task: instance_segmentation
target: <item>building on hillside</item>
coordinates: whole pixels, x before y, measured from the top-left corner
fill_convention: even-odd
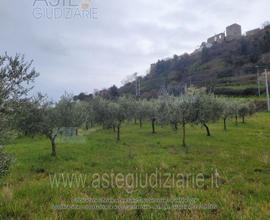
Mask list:
[[[225,33],[222,33],[215,35],[212,37],[208,38],[207,43],[213,44],[217,42],[218,43],[220,43],[224,41],[225,39]]]
[[[254,29],[246,32],[246,36],[251,36],[257,34],[260,30],[260,28],[256,28],[258,29]]]
[[[237,39],[241,38],[242,34],[242,29],[240,25],[235,23],[236,24],[229,25],[231,26],[226,27],[226,39],[231,40]]]

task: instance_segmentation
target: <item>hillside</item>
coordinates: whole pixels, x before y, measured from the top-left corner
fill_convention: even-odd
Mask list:
[[[169,59],[156,61],[158,62],[152,64],[149,73],[144,77],[140,78],[141,97],[147,98],[152,97],[156,97],[163,90],[176,95],[182,92],[186,86],[192,85],[202,87],[206,87],[217,94],[241,96],[250,95],[257,95],[257,71],[261,72],[270,65],[270,25],[249,36],[243,36],[239,39],[233,40],[226,39],[222,42],[215,42],[211,48],[206,47],[202,47],[200,51],[196,51],[190,54],[176,55]],[[125,84],[125,85],[119,89],[120,94],[135,94],[136,81]],[[264,93],[264,87],[262,84],[262,89]]]

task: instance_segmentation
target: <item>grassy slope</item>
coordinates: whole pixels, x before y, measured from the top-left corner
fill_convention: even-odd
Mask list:
[[[222,122],[210,125],[214,137],[205,137],[205,131],[198,127],[188,127],[187,132],[187,141],[189,145],[189,154],[181,147],[180,131],[176,132],[167,127],[163,128],[158,127],[158,134],[152,136],[150,125],[145,125],[142,130],[133,124],[125,125],[122,130],[122,139],[121,143],[116,143],[112,132],[100,130],[87,135],[85,141],[80,143],[58,144],[58,158],[53,160],[50,156],[50,145],[46,139],[20,139],[15,144],[8,146],[8,151],[16,154],[16,160],[9,175],[4,178],[5,184],[1,183],[0,210],[0,219],[43,219],[48,218],[69,219],[112,219],[127,218],[134,219],[139,216],[145,219],[178,219],[183,216],[187,219],[242,219],[270,219],[270,195],[270,115],[266,113],[260,113],[247,120],[245,125],[241,124],[237,127],[230,121],[228,133],[222,131]],[[68,172],[89,173],[114,171],[126,173],[135,171],[142,172],[154,172],[156,168],[160,168],[163,172],[188,173],[194,173],[203,172],[207,177],[216,167],[221,175],[222,185],[219,189],[206,188],[201,190],[192,188],[178,189],[140,189],[131,194],[127,194],[124,190],[83,188],[77,189],[51,189],[49,181],[49,173]],[[141,197],[145,198],[166,197],[179,197],[181,196],[198,197],[202,203],[216,203],[220,208],[216,211],[140,211],[61,211],[52,211],[51,204],[70,203],[73,198],[82,197],[105,197],[120,198]]]

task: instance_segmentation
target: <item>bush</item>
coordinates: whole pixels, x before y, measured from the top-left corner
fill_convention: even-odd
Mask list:
[[[9,168],[11,163],[11,155],[3,151],[3,149],[0,149],[0,178],[7,174]]]

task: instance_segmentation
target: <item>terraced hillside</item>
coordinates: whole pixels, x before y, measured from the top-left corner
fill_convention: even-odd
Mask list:
[[[205,47],[199,52],[197,51],[191,54],[185,54],[180,56],[176,55],[169,59],[156,61],[158,62],[152,64],[149,73],[144,77],[140,78],[141,97],[157,97],[161,90],[165,89],[171,93],[176,94],[183,92],[186,86],[193,85],[201,87],[206,87],[210,90],[218,94],[238,96],[244,96],[257,95],[257,72],[261,73],[266,68],[270,68],[270,26],[268,26],[251,36],[244,36],[240,39],[236,40],[226,40],[221,43],[214,43],[210,49]],[[126,93],[135,94],[136,81],[125,84],[120,90],[120,93]],[[261,88],[263,94],[265,89],[262,83]]]

